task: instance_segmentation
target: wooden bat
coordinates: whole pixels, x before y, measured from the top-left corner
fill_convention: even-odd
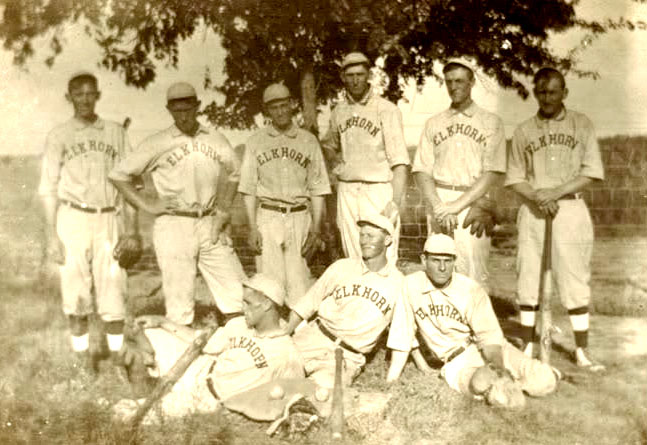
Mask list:
[[[342,373],[343,359],[343,348],[337,347],[335,351],[335,377],[330,418],[331,432],[332,439],[338,440],[342,439],[344,426],[343,401]]]
[[[550,364],[552,319],[551,308],[552,286],[552,227],[553,219],[552,215],[545,216],[545,231],[543,251],[541,268],[540,287],[539,291],[540,299],[539,303],[540,307],[540,311],[541,327],[539,357],[542,363]]]
[[[207,343],[218,327],[217,325],[209,325],[207,329],[200,334],[184,352],[165,376],[161,377],[153,391],[146,399],[143,404],[139,406],[129,426],[131,435],[134,436],[140,423],[153,405],[165,395],[182,376],[190,365],[199,355]],[[132,444],[132,441],[127,442]]]

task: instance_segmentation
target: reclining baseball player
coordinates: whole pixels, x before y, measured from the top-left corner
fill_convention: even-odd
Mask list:
[[[549,365],[526,356],[505,339],[487,294],[478,283],[464,275],[454,272],[456,257],[456,247],[453,239],[443,234],[434,234],[426,240],[421,260],[426,269],[409,275],[405,279],[404,305],[396,306],[387,344],[392,351],[392,359],[386,382],[392,382],[398,379],[405,365],[410,351],[416,351],[418,346],[415,334],[419,330],[420,336],[429,348],[444,364],[440,371],[442,376],[452,389],[467,395],[485,397],[490,404],[510,408],[522,407],[525,402],[522,392],[535,397],[547,395],[555,390],[560,373]],[[414,356],[416,364],[426,370],[432,369],[421,362],[423,356],[417,352]]]
[[[223,327],[217,329],[214,335],[210,338],[201,354],[190,366],[169,392],[161,400],[162,413],[166,416],[178,417],[196,412],[203,413],[215,412],[221,405],[220,401],[276,379],[304,377],[303,364],[291,338],[286,334],[280,318],[280,308],[284,303],[284,291],[278,283],[266,275],[259,274],[243,281],[243,315],[232,319]],[[134,352],[135,359],[149,361],[150,373],[159,376],[166,375],[197,335],[198,331],[154,314],[138,317],[137,322],[145,328],[145,333],[154,351],[154,360],[141,350]]]

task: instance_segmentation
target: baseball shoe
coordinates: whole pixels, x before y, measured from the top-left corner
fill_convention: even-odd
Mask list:
[[[607,368],[602,364],[597,362],[589,358],[583,348],[577,347],[574,353],[574,359],[576,364],[578,368],[582,368],[595,373],[604,372]]]

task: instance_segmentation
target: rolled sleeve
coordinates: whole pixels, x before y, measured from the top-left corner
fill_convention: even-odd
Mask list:
[[[313,137],[311,144],[312,144],[312,160],[308,166],[307,186],[310,196],[317,196],[331,194],[331,189],[321,148],[315,138]]]
[[[499,117],[493,115],[491,124],[494,130],[492,135],[488,141],[483,156],[483,171],[502,172],[506,172],[506,144],[504,127],[502,121]]]
[[[255,154],[256,151],[253,144],[248,142],[244,151],[243,159],[241,167],[240,183],[237,190],[241,193],[255,196],[257,192],[258,178],[258,165]]]
[[[430,121],[427,121],[421,134],[420,139],[414,158],[412,170],[414,172],[420,172],[432,175],[435,160],[434,155],[433,147],[430,141],[431,127]]]
[[[403,291],[401,297],[397,300],[394,308],[393,317],[389,330],[387,342],[387,347],[390,349],[407,352],[418,346],[415,336],[417,328],[411,304],[409,298],[409,292],[406,278],[403,287]]]
[[[491,345],[495,344],[502,345],[504,342],[504,337],[487,293],[479,287],[473,290],[474,294],[474,304],[470,311],[466,314],[468,322],[473,332],[478,346]]]
[[[390,167],[392,168],[397,165],[410,165],[410,161],[404,137],[401,111],[397,107],[391,103],[388,109],[380,111],[380,119],[382,126],[386,155]]]
[[[526,158],[524,152],[524,148],[526,144],[524,135],[521,129],[517,128],[513,136],[510,153],[507,160],[507,166],[504,186],[508,186],[529,181],[528,180],[528,172],[526,164]]]
[[[324,299],[334,288],[338,276],[344,276],[345,274],[343,263],[345,259],[341,259],[329,266],[319,279],[315,282],[301,299],[290,308],[299,315],[302,319],[306,320],[313,316],[317,311],[321,303]]]
[[[43,155],[42,160],[41,176],[38,191],[39,196],[56,196],[57,194],[63,160],[63,152],[64,146],[55,135],[50,133],[47,138]]]
[[[580,175],[590,178],[604,180],[604,171],[602,162],[600,149],[593,125],[590,120],[586,119],[583,126],[588,136],[584,150],[580,171]]]

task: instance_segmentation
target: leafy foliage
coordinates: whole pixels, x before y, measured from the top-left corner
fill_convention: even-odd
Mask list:
[[[403,80],[413,79],[420,87],[429,76],[434,77],[433,62],[460,55],[472,57],[482,70],[504,87],[516,90],[523,98],[529,94],[520,79],[546,63],[590,77],[594,73],[575,70],[573,53],[558,57],[547,46],[548,35],[579,27],[594,36],[614,27],[629,28],[629,20],[604,24],[582,20],[577,17],[571,0],[352,0],[206,0],[195,2],[177,0],[0,0],[4,8],[0,36],[6,49],[13,50],[16,64],[23,64],[33,53],[32,41],[35,37],[47,36],[53,53],[46,61],[50,66],[62,48],[60,34],[63,24],[80,21],[85,24],[88,36],[96,41],[103,51],[101,65],[122,74],[126,83],[143,89],[155,79],[155,61],[177,67],[179,43],[201,29],[210,29],[220,35],[227,54],[224,63],[225,83],[215,88],[225,95],[225,104],[211,103],[204,111],[213,123],[239,129],[253,126],[253,117],[261,110],[260,91],[272,81],[282,80],[296,92],[303,73],[314,73],[317,97],[321,103],[335,96],[341,86],[337,62],[348,50],[362,50],[371,58],[384,57],[384,71],[390,80],[384,92],[391,101],[400,98],[403,92]],[[211,86],[207,71],[204,84]]]

